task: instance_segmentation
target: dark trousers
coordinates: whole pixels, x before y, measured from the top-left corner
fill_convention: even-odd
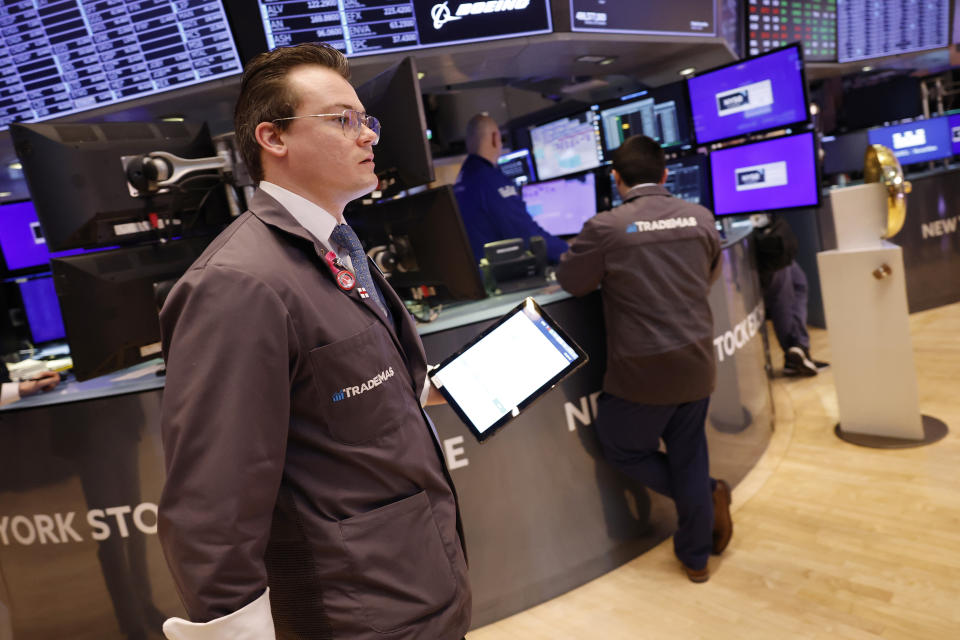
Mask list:
[[[794,260],[787,266],[771,274],[768,284],[763,287],[764,300],[767,317],[771,319],[779,344],[784,352],[795,345],[809,350],[809,335],[806,328],[807,320],[808,281],[803,271]]]
[[[675,501],[678,517],[678,528],[674,536],[675,555],[688,567],[699,570],[705,567],[712,548],[713,509],[712,492],[714,481],[710,478],[705,426],[709,398],[677,405],[652,405],[635,403],[604,393],[598,399],[597,433],[607,460],[624,473],[653,490]],[[661,437],[666,445],[666,454],[658,450]]]

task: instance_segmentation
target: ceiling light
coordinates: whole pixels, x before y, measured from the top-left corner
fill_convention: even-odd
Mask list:
[[[422,71],[418,71],[417,75],[418,79],[418,80],[422,80],[426,75],[426,73]]]
[[[686,67],[677,73],[683,77],[690,77],[695,73],[696,69],[693,67]]]
[[[6,191],[2,191],[4,192],[0,192],[0,198],[3,198],[8,197],[12,195],[12,192]]]
[[[869,65],[862,67],[862,71],[865,72],[869,72],[873,70],[873,67]]]
[[[22,170],[22,164],[19,162],[13,162],[8,165],[9,169],[16,171],[18,171]]]
[[[575,61],[580,62],[597,64],[602,62],[607,59],[607,56],[597,55],[583,55],[576,58]]]
[[[166,115],[168,116],[163,116],[158,119],[163,122],[176,123],[180,123],[185,122],[185,117],[181,115]]]
[[[607,57],[602,60],[597,64],[601,65],[608,65],[613,63],[616,59],[616,57],[612,56],[611,57]]]

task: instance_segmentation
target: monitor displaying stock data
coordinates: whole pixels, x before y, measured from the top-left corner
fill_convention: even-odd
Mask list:
[[[749,55],[758,55],[794,42],[802,43],[805,60],[809,62],[835,62],[837,58],[837,19],[836,0],[747,0],[746,16],[747,20],[747,47]]]
[[[579,233],[585,221],[597,214],[596,174],[592,171],[582,174],[525,185],[522,189],[522,196],[529,214],[542,228],[554,235],[570,235]]]
[[[336,47],[348,56],[365,55],[550,32],[552,24],[547,0],[460,1],[413,0],[256,0],[268,49],[307,42],[324,41]],[[254,0],[230,0],[231,5],[254,2]]]
[[[531,155],[528,149],[521,149],[505,153],[498,158],[498,166],[501,172],[507,177],[512,180],[517,187],[519,187],[535,180],[535,173],[533,168]]]
[[[6,128],[11,122],[44,120],[240,73],[243,68],[220,0],[5,0],[0,7],[0,128]]]
[[[770,139],[715,151],[710,154],[711,179],[714,199],[714,211],[716,215],[739,214],[818,205],[820,195],[817,174],[816,152],[813,133],[807,133]]]
[[[950,0],[837,0],[837,41],[839,62],[847,62],[943,47],[949,44]]]
[[[665,148],[691,143],[692,139],[689,123],[689,109],[686,88],[683,81],[673,84],[624,96],[600,109],[600,117],[603,131],[604,147],[607,154],[617,148],[629,137],[640,134],[645,135],[659,142]]]
[[[545,180],[598,167],[603,162],[603,155],[600,131],[600,117],[593,109],[572,116],[530,128],[530,138],[538,179]]]
[[[717,32],[716,20],[717,0],[674,0],[667,2],[656,0],[570,0],[572,31],[591,31],[642,34],[666,34],[700,36],[715,36]]]

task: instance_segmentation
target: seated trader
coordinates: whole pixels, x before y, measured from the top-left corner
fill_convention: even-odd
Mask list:
[[[678,528],[674,536],[674,551],[692,582],[705,582],[709,577],[707,562],[710,553],[721,553],[731,538],[730,491],[726,482],[710,478],[705,426],[709,397],[715,386],[714,326],[707,296],[721,269],[720,242],[709,210],[674,197],[663,186],[667,175],[663,152],[658,143],[645,136],[630,137],[613,153],[613,175],[624,204],[589,219],[556,270],[559,283],[573,295],[585,295],[601,287],[607,338],[607,364],[595,428],[607,459],[624,473],[674,501],[678,512]],[[666,445],[666,454],[659,451],[661,437]]]
[[[567,243],[544,230],[532,219],[514,183],[499,170],[497,161],[502,151],[502,138],[497,124],[489,115],[477,114],[467,123],[466,142],[468,154],[461,168],[454,189],[463,221],[476,261],[484,257],[483,245],[487,243],[512,238],[522,238],[528,243],[531,236],[542,236],[546,242],[547,258],[550,263],[556,263],[568,247]]]
[[[47,371],[39,374],[34,379],[17,382],[11,382],[6,365],[0,360],[0,407],[15,402],[23,397],[30,396],[42,391],[48,392],[54,389],[61,379],[59,373]]]
[[[471,601],[457,501],[436,434],[424,411],[427,365],[415,324],[394,290],[370,262],[352,229],[342,221],[345,205],[376,188],[373,146],[379,139],[380,123],[367,113],[349,82],[349,63],[337,49],[324,44],[302,44],[261,53],[245,66],[235,113],[237,144],[258,187],[245,212],[217,237],[172,289],[160,316],[167,375],[160,415],[167,479],[160,499],[158,534],[189,621],[172,617],[163,628],[170,640],[352,639],[357,640],[461,640],[470,625]]]

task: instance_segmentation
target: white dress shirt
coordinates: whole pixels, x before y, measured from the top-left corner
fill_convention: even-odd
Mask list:
[[[15,382],[10,382],[0,384],[0,406],[7,405],[20,399],[19,388],[19,383]]]

